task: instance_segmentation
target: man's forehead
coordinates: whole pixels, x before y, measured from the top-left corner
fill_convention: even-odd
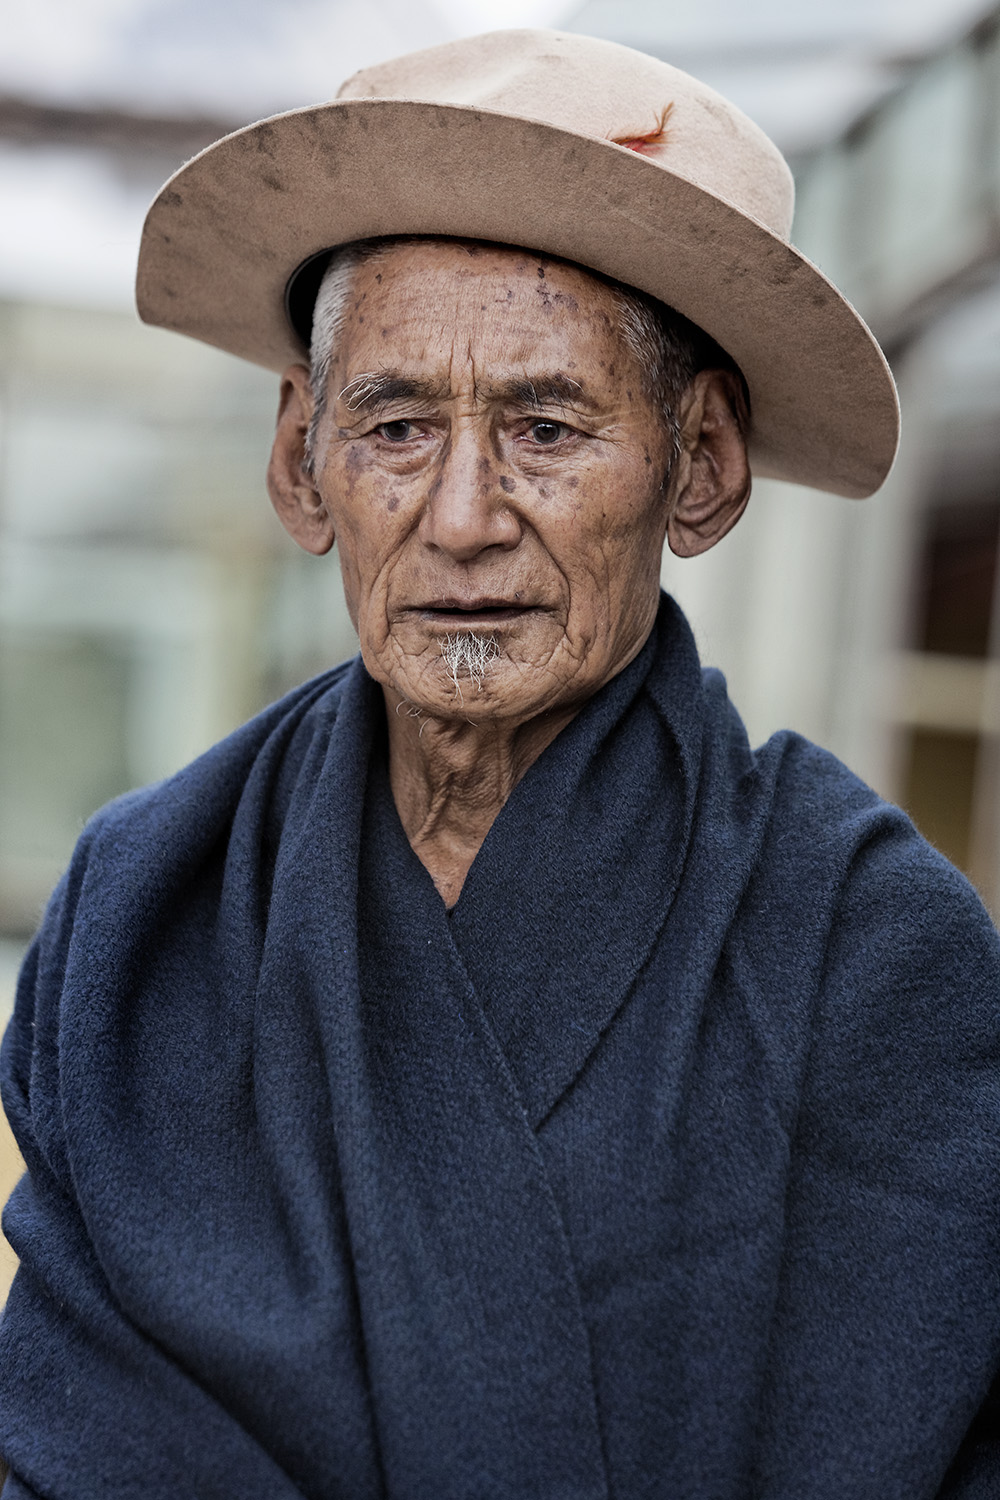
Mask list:
[[[614,293],[603,280],[582,267],[522,248],[496,245],[485,242],[425,239],[389,244],[358,264],[351,275],[354,294],[346,312],[360,311],[359,300],[403,303],[405,307],[419,314],[420,301],[412,295],[414,283],[422,283],[423,293],[473,299],[477,288],[491,289],[498,305],[512,301],[518,293],[530,292],[532,303],[571,310],[605,307],[614,302]],[[491,305],[488,300],[481,310],[488,311]]]
[[[512,383],[526,381],[546,390],[545,399],[569,397],[569,386],[557,390],[560,378],[579,381],[580,371],[615,358],[622,339],[620,310],[610,287],[580,268],[516,248],[430,241],[389,246],[355,268],[341,309],[336,347],[345,384],[373,371],[400,380],[442,380],[454,364],[475,366],[478,395],[531,397],[529,391],[512,392]],[[384,381],[380,399],[388,399]]]

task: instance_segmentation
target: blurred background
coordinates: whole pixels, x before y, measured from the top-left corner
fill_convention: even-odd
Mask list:
[[[260,116],[328,98],[354,69],[407,50],[498,26],[555,25],[637,46],[700,76],[743,107],[784,149],[798,178],[796,241],[846,292],[878,334],[900,382],[905,434],[895,471],[879,497],[863,504],[762,481],[738,530],[704,559],[664,562],[664,582],[690,613],[705,661],[720,666],[756,740],[790,726],[829,747],[885,795],[904,804],[926,835],[972,877],[995,916],[1000,914],[1000,614],[1000,8],[964,0],[612,0],[380,0],[379,6],[314,0],[0,0],[0,1022],[9,1010],[18,960],[87,815],[116,793],[171,772],[284,690],[356,649],[334,562],[299,552],[272,517],[262,482],[276,398],[275,377],[135,319],[131,286],[143,212],[165,178],[205,143]],[[0,1139],[0,1195],[18,1170],[10,1138]]]

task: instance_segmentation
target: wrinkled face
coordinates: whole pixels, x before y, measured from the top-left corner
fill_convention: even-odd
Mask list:
[[[428,241],[395,248],[357,270],[330,376],[328,407],[317,434],[314,483],[334,525],[348,603],[368,670],[391,695],[435,717],[524,722],[544,712],[578,705],[626,665],[644,642],[656,613],[661,550],[667,518],[668,437],[662,420],[643,391],[640,368],[619,333],[614,295],[583,271],[516,251]]]

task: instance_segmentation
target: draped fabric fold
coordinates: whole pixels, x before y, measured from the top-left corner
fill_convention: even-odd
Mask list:
[[[396,1396],[382,1402],[384,1460],[392,1494],[597,1496],[607,1494],[587,1332],[564,1228],[515,1079],[455,949],[440,898],[405,839],[384,774],[373,777],[361,864],[361,1037],[348,1069],[364,1090],[356,1119],[366,1150],[358,1156],[358,1212],[365,1243],[354,1242],[355,1258],[369,1269],[360,1294],[369,1334],[368,1361],[374,1387]]]
[[[752,753],[718,674],[701,672],[684,618],[666,598],[646,647],[543,752],[496,819],[450,916],[405,838],[389,789],[382,696],[358,661],[301,688],[171,780],[110,805],[89,826],[28,956],[2,1054],[3,1099],[29,1168],[3,1218],[21,1263],[0,1328],[0,1450],[14,1470],[3,1495],[70,1500],[247,1497],[384,1500],[912,1500],[1000,1493],[1000,1447],[990,1392],[1000,1365],[1000,959],[996,934],[966,882],[833,758],[789,734]]]

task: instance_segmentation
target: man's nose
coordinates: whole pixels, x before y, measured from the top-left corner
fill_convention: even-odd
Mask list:
[[[452,432],[436,473],[430,481],[418,530],[419,537],[426,546],[440,550],[458,562],[468,562],[491,548],[510,550],[517,546],[522,534],[521,521],[508,501],[508,492],[500,481],[505,477],[493,451],[486,432],[471,424],[466,429]]]

